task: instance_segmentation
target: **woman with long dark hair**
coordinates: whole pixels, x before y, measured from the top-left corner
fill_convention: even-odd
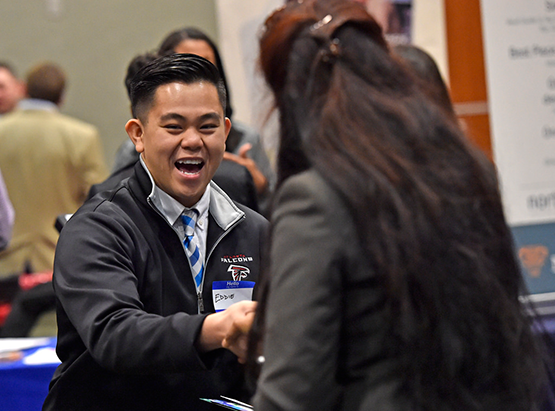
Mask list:
[[[546,379],[540,346],[531,329],[531,323],[519,301],[523,280],[513,253],[511,234],[505,222],[494,166],[468,142],[455,120],[425,94],[404,65],[391,55],[378,24],[358,3],[336,0],[291,1],[268,18],[260,42],[262,71],[274,94],[281,124],[281,143],[278,161],[278,190],[273,209],[268,295],[260,302],[256,332],[261,332],[262,366],[254,403],[256,410],[420,410],[424,411],[477,410],[529,411],[537,409]]]

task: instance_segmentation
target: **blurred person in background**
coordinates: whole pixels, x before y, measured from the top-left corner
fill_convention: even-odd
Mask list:
[[[15,213],[8,194],[3,178],[1,171],[0,174],[0,251],[6,248],[9,243],[11,239],[14,221],[15,219]]]
[[[15,217],[15,213],[7,192],[1,172],[0,173],[0,251],[5,249],[11,239]],[[5,320],[11,309],[11,302],[19,290],[18,276],[11,276],[7,279],[0,279],[0,336],[1,334],[1,328]]]
[[[19,80],[12,66],[6,62],[0,61],[0,118],[4,115],[12,111],[16,108],[18,103],[25,95],[25,84]]]
[[[66,74],[57,64],[47,62],[33,66],[26,76],[27,98],[20,101],[18,109],[0,121],[0,164],[10,199],[15,210],[15,220],[12,239],[6,249],[0,253],[0,278],[25,273],[52,272],[55,249],[59,233],[54,226],[57,216],[75,212],[82,204],[92,184],[102,181],[107,175],[100,140],[96,127],[61,113],[59,109],[62,103],[66,85]],[[26,336],[38,315],[48,308],[54,309],[52,285],[48,282],[32,292],[36,293],[41,289],[40,306],[31,303],[27,307],[33,311],[25,322],[15,313],[10,322],[15,330],[5,324],[2,330],[2,336]],[[55,334],[55,326],[51,320],[52,329]]]

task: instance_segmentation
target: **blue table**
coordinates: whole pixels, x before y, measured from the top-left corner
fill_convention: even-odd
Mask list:
[[[54,348],[56,344],[56,338],[50,338],[45,345],[25,350],[24,351],[24,358],[14,362],[0,362],[0,410],[5,411],[38,411],[42,409],[42,405],[47,394],[48,390],[48,386],[53,374],[59,363],[37,364],[28,364],[23,360],[34,354],[39,350],[47,347]]]
[[[43,403],[48,391],[48,386],[53,374],[59,363],[54,363],[34,365],[26,364],[23,359],[13,362],[0,362],[0,411],[41,411]],[[555,315],[542,316],[543,330],[555,338]],[[55,348],[56,344],[56,338],[50,338],[45,345],[26,350],[24,351],[25,358],[35,354],[39,349],[47,347]],[[552,410],[550,405],[543,411]]]

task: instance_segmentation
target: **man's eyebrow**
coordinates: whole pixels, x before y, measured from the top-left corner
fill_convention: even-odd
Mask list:
[[[176,120],[185,121],[186,119],[185,117],[177,113],[169,113],[162,115],[160,119],[163,121],[172,120]]]
[[[162,115],[160,119],[163,121],[171,120],[186,121],[188,121],[186,117],[180,114],[176,113],[169,113]],[[221,121],[222,117],[221,115],[216,112],[210,112],[200,116],[199,119],[200,121],[213,120],[217,120]]]
[[[208,120],[216,120],[221,121],[222,117],[221,115],[216,112],[210,112],[205,114],[204,114],[199,117],[199,120],[203,121]]]

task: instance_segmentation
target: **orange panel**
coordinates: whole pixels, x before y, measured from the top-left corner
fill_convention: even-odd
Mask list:
[[[452,97],[456,102],[477,101],[487,100],[481,24],[480,9],[480,0],[445,0],[445,7],[447,36],[448,58]]]
[[[472,142],[485,152],[488,157],[493,161],[493,156],[491,144],[489,124],[489,116],[485,113],[484,115],[462,116],[459,117],[462,123],[467,135]]]
[[[450,92],[454,103],[467,103],[487,101],[486,81],[480,10],[480,0],[445,0],[445,8],[448,62],[449,66]],[[488,115],[484,112],[461,116],[467,126],[470,138],[492,158],[491,140]]]

